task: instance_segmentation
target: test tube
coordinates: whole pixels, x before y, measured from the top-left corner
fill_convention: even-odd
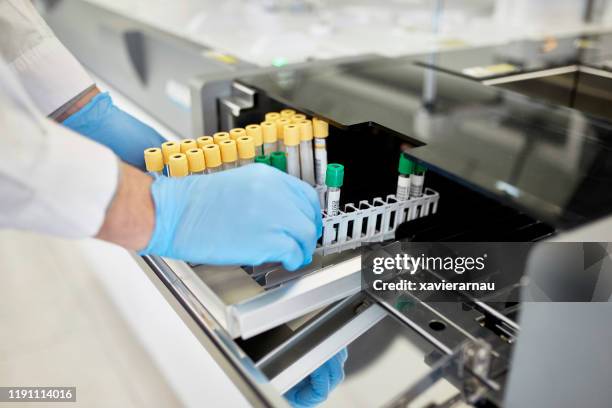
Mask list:
[[[307,119],[306,115],[302,114],[295,114],[290,119],[293,124],[298,124],[303,121]]]
[[[230,136],[228,132],[218,132],[214,134],[213,133],[213,137],[214,143],[219,145],[220,144],[224,141],[229,140],[231,140]]]
[[[284,109],[280,111],[280,117],[282,118],[289,119],[296,114],[296,111],[292,109]]]
[[[254,160],[256,164],[257,163],[260,163],[264,164],[271,165],[271,160],[269,155],[258,155],[260,156],[256,156]]]
[[[277,136],[277,128],[275,122],[266,121],[261,123],[261,125],[263,136],[263,155],[270,155],[273,151],[278,151]]]
[[[236,140],[240,166],[248,165],[253,163],[256,155],[254,141],[252,137],[248,136],[243,136]]]
[[[149,148],[144,151],[144,155],[146,170],[151,174],[157,177],[163,175],[164,164],[163,155],[161,149],[157,148]]]
[[[400,157],[399,161],[398,170],[399,174],[397,184],[396,197],[398,201],[404,201],[409,199],[411,186],[410,175],[413,170],[413,164],[411,160],[406,157],[404,153],[400,153]]]
[[[182,139],[180,143],[180,149],[181,153],[185,153],[189,150],[196,148],[197,148],[197,144],[195,140],[193,139]]]
[[[291,124],[290,120],[288,119],[281,118],[276,121],[277,131],[277,138],[278,150],[281,151],[285,151],[284,144],[284,130],[286,125]]]
[[[251,124],[245,127],[247,136],[253,137],[256,153],[259,154],[263,154],[263,135],[261,126],[256,124]]]
[[[329,134],[329,128],[327,122],[319,119],[313,118],[312,124],[313,124],[314,143],[315,177],[316,185],[324,185],[326,178],[327,161],[326,140]]]
[[[172,155],[169,160],[169,173],[171,177],[176,178],[183,177],[189,175],[189,171],[187,158],[185,154],[181,153],[177,153]]]
[[[300,135],[300,162],[301,176],[302,180],[313,186],[315,185],[314,165],[313,156],[313,149],[312,145],[313,133],[312,124],[310,120],[303,120],[296,125],[299,127]]]
[[[420,164],[416,164],[413,172],[410,178],[411,179],[410,186],[410,197],[420,197],[423,195],[423,191],[425,174],[427,168]]]
[[[344,172],[344,166],[336,163],[331,163],[327,165],[326,177],[327,193],[326,211],[328,216],[335,216],[339,214],[340,196],[341,188],[343,184]]]
[[[164,161],[164,163],[166,167],[167,174],[169,174],[169,162],[171,155],[172,155],[176,153],[180,153],[180,145],[178,142],[168,141],[163,143],[162,143],[161,147]]]
[[[244,128],[234,128],[229,131],[230,138],[233,140],[236,140],[241,137],[247,136],[246,131]]]
[[[219,145],[215,144],[204,145],[203,151],[207,168],[207,173],[210,174],[215,173],[222,170],[222,163],[220,150]]]
[[[281,171],[286,172],[287,170],[287,161],[286,154],[285,152],[275,151],[270,154],[270,157],[271,165]]]
[[[280,113],[276,112],[267,112],[265,116],[265,121],[268,122],[277,122],[275,121],[281,118],[281,117]]]
[[[300,131],[296,124],[286,124],[284,127],[284,143],[287,156],[287,173],[297,178],[301,178],[300,163]]]
[[[221,158],[223,162],[223,169],[226,170],[236,168],[238,165],[238,159],[236,142],[233,140],[223,140],[219,145],[221,152]]]
[[[339,215],[340,203],[340,198],[341,188],[343,184],[344,172],[344,166],[334,163],[332,163],[327,165],[326,174],[327,195],[326,208],[326,213],[328,217],[333,217]],[[328,245],[336,239],[336,229],[333,225],[326,228],[323,237],[323,245]]]
[[[197,148],[193,149],[189,149],[186,153],[190,174],[195,175],[200,175],[205,173],[206,168],[204,155],[202,149]]]
[[[203,147],[210,144],[214,144],[214,139],[210,136],[202,136],[196,139],[196,141],[198,146],[197,147],[201,149],[203,149]]]

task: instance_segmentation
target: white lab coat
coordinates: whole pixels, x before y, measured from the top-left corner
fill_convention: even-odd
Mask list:
[[[105,214],[117,187],[119,164],[117,157],[107,148],[89,140],[45,117],[91,86],[93,82],[81,65],[59,41],[28,0],[0,0],[0,228],[26,229],[66,237],[87,237],[95,235],[101,227]]]

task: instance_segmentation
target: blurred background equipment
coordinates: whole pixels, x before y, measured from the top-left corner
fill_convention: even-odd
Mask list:
[[[189,81],[195,77],[211,78],[220,73],[238,72],[257,67],[278,67],[307,61],[360,57],[373,54],[389,57],[420,54],[437,50],[460,49],[599,30],[612,22],[612,6],[605,0],[546,0],[542,1],[474,0],[447,1],[441,0],[337,1],[317,1],[231,0],[220,2],[201,0],[175,2],[136,0],[70,0],[56,1],[36,0],[47,20],[58,36],[85,65],[115,88],[120,90],[163,123],[180,134],[191,134],[189,111],[195,101],[190,100]]]

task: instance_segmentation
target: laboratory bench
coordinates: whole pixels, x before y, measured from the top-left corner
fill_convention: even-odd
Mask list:
[[[363,257],[371,251],[397,252],[397,242],[543,242],[601,222],[612,213],[612,118],[610,114],[610,33],[519,41],[503,45],[392,58],[371,55],[300,63],[280,68],[256,66],[153,31],[131,30],[124,19],[109,16],[105,23],[107,40],[99,46],[127,49],[103,76],[137,102],[146,101],[151,112],[162,112],[159,119],[188,138],[260,122],[266,113],[288,108],[329,121],[328,160],[344,164],[346,177],[342,192],[342,204],[376,203],[367,208],[396,208],[398,204],[387,197],[395,192],[399,152],[426,167],[427,204],[419,205],[388,234],[377,235],[376,241],[328,251],[319,247],[311,265],[293,274],[273,265],[260,267],[195,265],[155,256],[135,257],[147,275],[253,406],[283,406],[282,394],[338,352],[347,346],[346,379],[330,397],[328,404],[403,407],[419,401],[419,406],[504,406],[508,390],[530,368],[523,359],[513,364],[515,345],[542,335],[530,327],[523,333],[521,323],[529,309],[520,302],[484,301],[462,295],[460,301],[427,301],[407,292],[403,298],[385,299],[362,284]],[[102,64],[92,50],[82,56],[94,66]],[[342,215],[351,216],[348,205]]]

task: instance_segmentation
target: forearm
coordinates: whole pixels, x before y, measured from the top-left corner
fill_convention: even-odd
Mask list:
[[[103,224],[96,237],[100,239],[114,243],[131,250],[139,250],[145,247],[149,241],[154,228],[155,218],[155,210],[150,191],[152,180],[148,175],[129,165],[121,162],[121,172],[120,179],[115,196],[109,207]]]
[[[121,172],[116,194],[107,212],[102,226],[96,236],[97,238],[114,243],[131,250],[139,250],[145,247],[149,241],[154,227],[154,207],[150,192],[151,178],[136,168],[122,162],[120,166]],[[95,86],[78,97],[72,100],[58,110],[57,114],[51,116],[58,122],[62,122],[72,115],[76,113],[89,103],[101,91]]]

